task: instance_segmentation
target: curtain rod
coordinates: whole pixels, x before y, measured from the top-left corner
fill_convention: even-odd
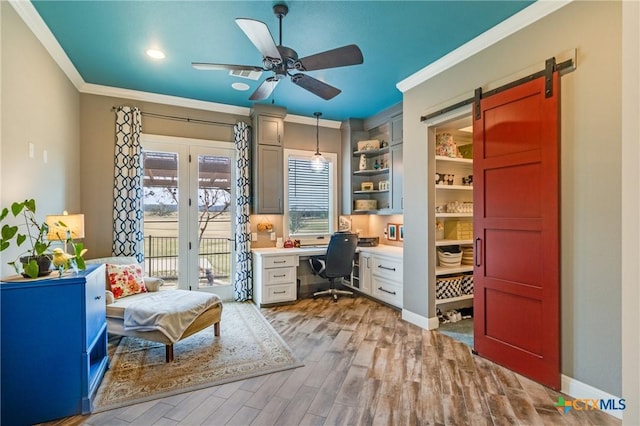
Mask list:
[[[191,123],[211,125],[215,125],[233,127],[237,123],[229,123],[213,121],[209,120],[197,119],[192,119],[187,117],[183,117],[161,114],[157,113],[145,112],[141,110],[141,115],[156,118],[178,121],[181,121]],[[115,112],[119,107],[114,106],[110,109]]]

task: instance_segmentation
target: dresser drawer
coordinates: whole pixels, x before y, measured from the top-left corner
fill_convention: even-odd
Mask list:
[[[277,268],[265,269],[264,273],[265,285],[281,284],[290,283],[295,283],[296,279],[296,267],[285,267],[283,268]]]
[[[372,276],[372,296],[382,301],[397,307],[402,308],[403,294],[402,284],[390,282],[375,276]]]
[[[288,301],[292,301],[296,300],[297,296],[296,291],[296,286],[295,282],[290,284],[286,284],[266,286],[264,289],[264,299],[263,303],[271,303]]]
[[[401,283],[403,278],[402,267],[402,260],[398,259],[385,257],[373,256],[372,261],[372,274],[381,277],[387,278]]]
[[[264,257],[263,264],[264,268],[273,268],[290,267],[297,266],[297,257],[293,255],[285,255],[281,256],[268,256]]]
[[[100,329],[102,328],[106,321],[105,285],[105,267],[101,266],[86,277],[85,292],[86,316],[86,344],[90,345],[97,335]]]

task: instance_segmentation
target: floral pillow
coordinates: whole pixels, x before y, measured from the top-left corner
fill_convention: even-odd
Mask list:
[[[111,290],[115,299],[128,296],[135,294],[147,292],[147,290],[143,278],[143,271],[141,265],[137,264],[122,265],[108,264],[106,266],[107,276]]]

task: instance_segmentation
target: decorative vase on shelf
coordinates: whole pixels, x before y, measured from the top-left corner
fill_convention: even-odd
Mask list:
[[[366,170],[367,166],[367,163],[365,154],[360,155],[359,170],[362,171]]]

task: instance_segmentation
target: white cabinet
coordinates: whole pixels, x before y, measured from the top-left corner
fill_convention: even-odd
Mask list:
[[[284,108],[259,105],[254,105],[251,114],[253,127],[252,132],[252,209],[252,214],[283,214],[284,189],[283,158],[284,128],[284,119],[286,112]]]
[[[403,289],[403,284],[402,259],[400,258],[374,254],[371,258],[371,275],[372,295],[379,300],[400,308],[402,307]]]
[[[298,256],[294,255],[278,254],[259,254],[253,253],[254,281],[254,301],[259,306],[283,302],[295,301],[297,298],[297,276]]]
[[[282,146],[284,138],[284,121],[281,117],[266,115],[258,115],[256,121],[257,143],[261,145],[265,145]]]

